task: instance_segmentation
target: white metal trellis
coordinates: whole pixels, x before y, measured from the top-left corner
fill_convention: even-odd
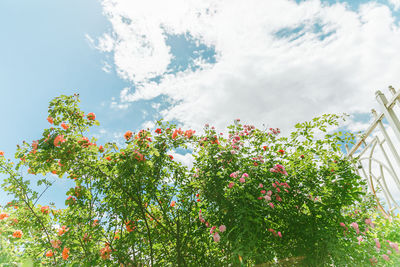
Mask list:
[[[400,122],[393,109],[397,103],[400,108],[400,90],[396,92],[394,88],[390,86],[389,89],[392,95],[389,101],[381,91],[376,91],[376,98],[381,110],[380,115],[373,109],[372,113],[375,119],[369,127],[358,141],[347,154],[349,158],[357,158],[356,170],[360,176],[364,177],[367,181],[369,189],[374,195],[380,209],[386,217],[392,216],[395,210],[400,211],[400,205],[393,196],[396,189],[400,192],[400,181],[398,173],[400,168],[400,158],[399,153],[400,147],[394,145],[382,121],[385,117],[388,122],[390,127],[400,143]],[[381,190],[388,207],[384,207],[377,195],[377,189]]]

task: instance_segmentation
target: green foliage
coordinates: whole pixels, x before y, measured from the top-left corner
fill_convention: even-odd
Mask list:
[[[329,133],[330,127],[337,127],[340,116],[325,115],[297,125],[295,131],[287,137],[279,137],[279,129],[262,130],[238,122],[228,127],[226,136],[207,126],[202,135],[195,135],[193,130],[183,131],[168,123],[158,122],[156,131],[142,130],[137,133],[127,131],[125,145],[120,148],[114,143],[96,145],[97,139],[86,137],[90,127],[99,124],[92,112],[85,116],[78,106],[79,99],[77,95],[56,97],[49,105],[49,121],[53,126],[44,130],[42,137],[31,144],[25,143],[18,147],[15,157],[20,161],[16,164],[0,156],[0,172],[7,175],[2,188],[16,199],[5,207],[0,223],[0,260],[12,266],[13,262],[49,266],[71,266],[84,264],[90,266],[250,266],[297,259],[300,266],[339,266],[368,264],[372,255],[383,265],[382,252],[376,251],[374,238],[378,237],[398,242],[398,222],[385,223],[381,217],[374,218],[377,227],[365,231],[365,220],[375,216],[373,200],[365,193],[365,183],[353,170],[352,163],[341,152],[341,145],[351,142],[354,137],[348,133]],[[34,191],[29,183],[35,182],[46,191],[52,187],[51,173],[63,179],[73,179],[76,185],[67,191],[66,208],[61,210],[52,205],[42,206],[37,203],[43,192]],[[180,149],[192,149],[194,161],[192,170],[172,158],[172,152]],[[356,229],[349,226],[356,222],[362,230],[363,241],[358,245]],[[396,263],[395,251],[389,260]]]

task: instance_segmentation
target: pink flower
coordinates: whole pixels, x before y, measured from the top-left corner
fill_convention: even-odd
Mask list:
[[[265,190],[261,190],[261,194],[265,194],[267,192]]]
[[[282,238],[282,235],[280,231],[278,231],[278,236]]]
[[[363,240],[362,236],[358,236],[357,238],[358,242],[359,246],[360,244]]]
[[[271,207],[272,208],[274,208],[274,205],[271,201],[269,204]]]
[[[272,191],[270,189],[267,193],[268,196],[271,196],[272,195]]]
[[[376,244],[376,246],[379,250],[381,247],[381,245],[378,238],[375,238],[374,240]]]
[[[259,188],[263,188],[263,184],[260,183],[259,186]]]
[[[286,176],[288,175],[288,174],[285,169],[284,166],[280,165],[281,164],[277,164],[272,168],[270,168],[270,172],[276,173],[280,173]]]
[[[245,173],[241,176],[244,177],[248,177],[250,176],[246,173]]]
[[[245,181],[245,178],[242,177],[238,180],[242,183],[246,182]]]
[[[216,226],[212,226],[214,227],[211,227],[210,232],[210,234],[212,234],[216,228]]]
[[[388,255],[384,254],[383,253],[382,257],[385,261],[389,261],[390,259]]]
[[[234,185],[233,181],[232,183],[231,181],[228,186],[230,188],[232,188]]]
[[[216,232],[215,232],[213,237],[214,241],[215,242],[219,242],[220,240],[220,235]]]
[[[221,233],[226,231],[226,226],[224,225],[220,225],[219,228],[219,230]]]
[[[358,235],[359,233],[359,227],[357,223],[355,222],[353,222],[350,224],[352,228],[353,227],[356,231]]]
[[[342,222],[341,221],[340,226],[345,227],[346,227],[344,223]]]
[[[236,178],[237,176],[237,172],[234,172],[230,174],[231,179],[232,178]]]
[[[396,253],[399,253],[399,250],[398,243],[389,242],[390,247],[391,247],[396,250]]]
[[[373,221],[369,218],[367,218],[366,220],[365,218],[365,222],[368,226],[369,224],[373,229],[375,226],[375,224],[371,222]]]
[[[265,201],[267,201],[267,202],[271,200],[271,197],[267,195],[264,196]]]

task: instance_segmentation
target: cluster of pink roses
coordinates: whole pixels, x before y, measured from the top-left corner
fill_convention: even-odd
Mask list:
[[[226,231],[226,226],[224,225],[220,225],[218,228],[219,232],[217,230],[217,226],[212,226],[210,229],[210,235],[213,235],[213,239],[215,242],[219,242],[220,240],[220,235],[219,233],[222,233]],[[209,222],[206,222],[204,218],[202,216],[201,210],[200,208],[199,215],[199,219],[201,223],[205,223],[206,227],[210,227],[210,226]]]
[[[354,222],[350,223],[350,227],[355,229],[357,236],[358,234],[357,240],[359,245],[364,241],[363,234],[365,236],[366,234],[369,230],[368,226],[375,229],[375,225],[370,218],[366,218],[364,222],[365,222],[366,226],[364,232],[360,231],[360,227],[358,223]],[[386,240],[390,248],[394,249],[396,253],[400,253],[399,248],[397,243]],[[375,244],[375,248],[377,252],[380,252],[382,246],[378,238],[374,238]],[[385,261],[389,261],[390,260],[390,256],[392,252],[389,248],[386,253],[381,255],[382,257]],[[344,222],[340,222],[340,226],[344,228],[345,228],[344,233],[345,235],[348,229]],[[376,258],[372,257],[370,261],[372,265],[378,262]],[[360,232],[362,235],[360,235],[359,236]]]

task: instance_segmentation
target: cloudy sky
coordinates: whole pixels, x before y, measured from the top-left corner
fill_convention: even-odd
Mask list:
[[[286,0],[251,0],[247,1],[229,0],[150,0],[146,1],[124,0],[41,0],[37,1],[1,0],[0,5],[0,147],[8,156],[14,153],[16,144],[37,139],[43,128],[48,127],[46,119],[48,102],[54,97],[63,94],[80,93],[84,112],[95,112],[102,125],[91,132],[103,141],[121,140],[125,131],[151,127],[156,119],[164,118],[189,128],[200,129],[206,122],[221,129],[237,118],[258,126],[280,127],[286,133],[297,122],[307,120],[325,113],[352,113],[354,123],[350,127],[354,130],[362,129],[370,119],[369,112],[376,104],[374,93],[378,89],[386,92],[389,85],[400,89],[400,0],[361,0],[335,1],[313,0],[302,1]],[[65,188],[68,184],[59,181],[58,188]],[[6,197],[0,193],[0,201]]]

